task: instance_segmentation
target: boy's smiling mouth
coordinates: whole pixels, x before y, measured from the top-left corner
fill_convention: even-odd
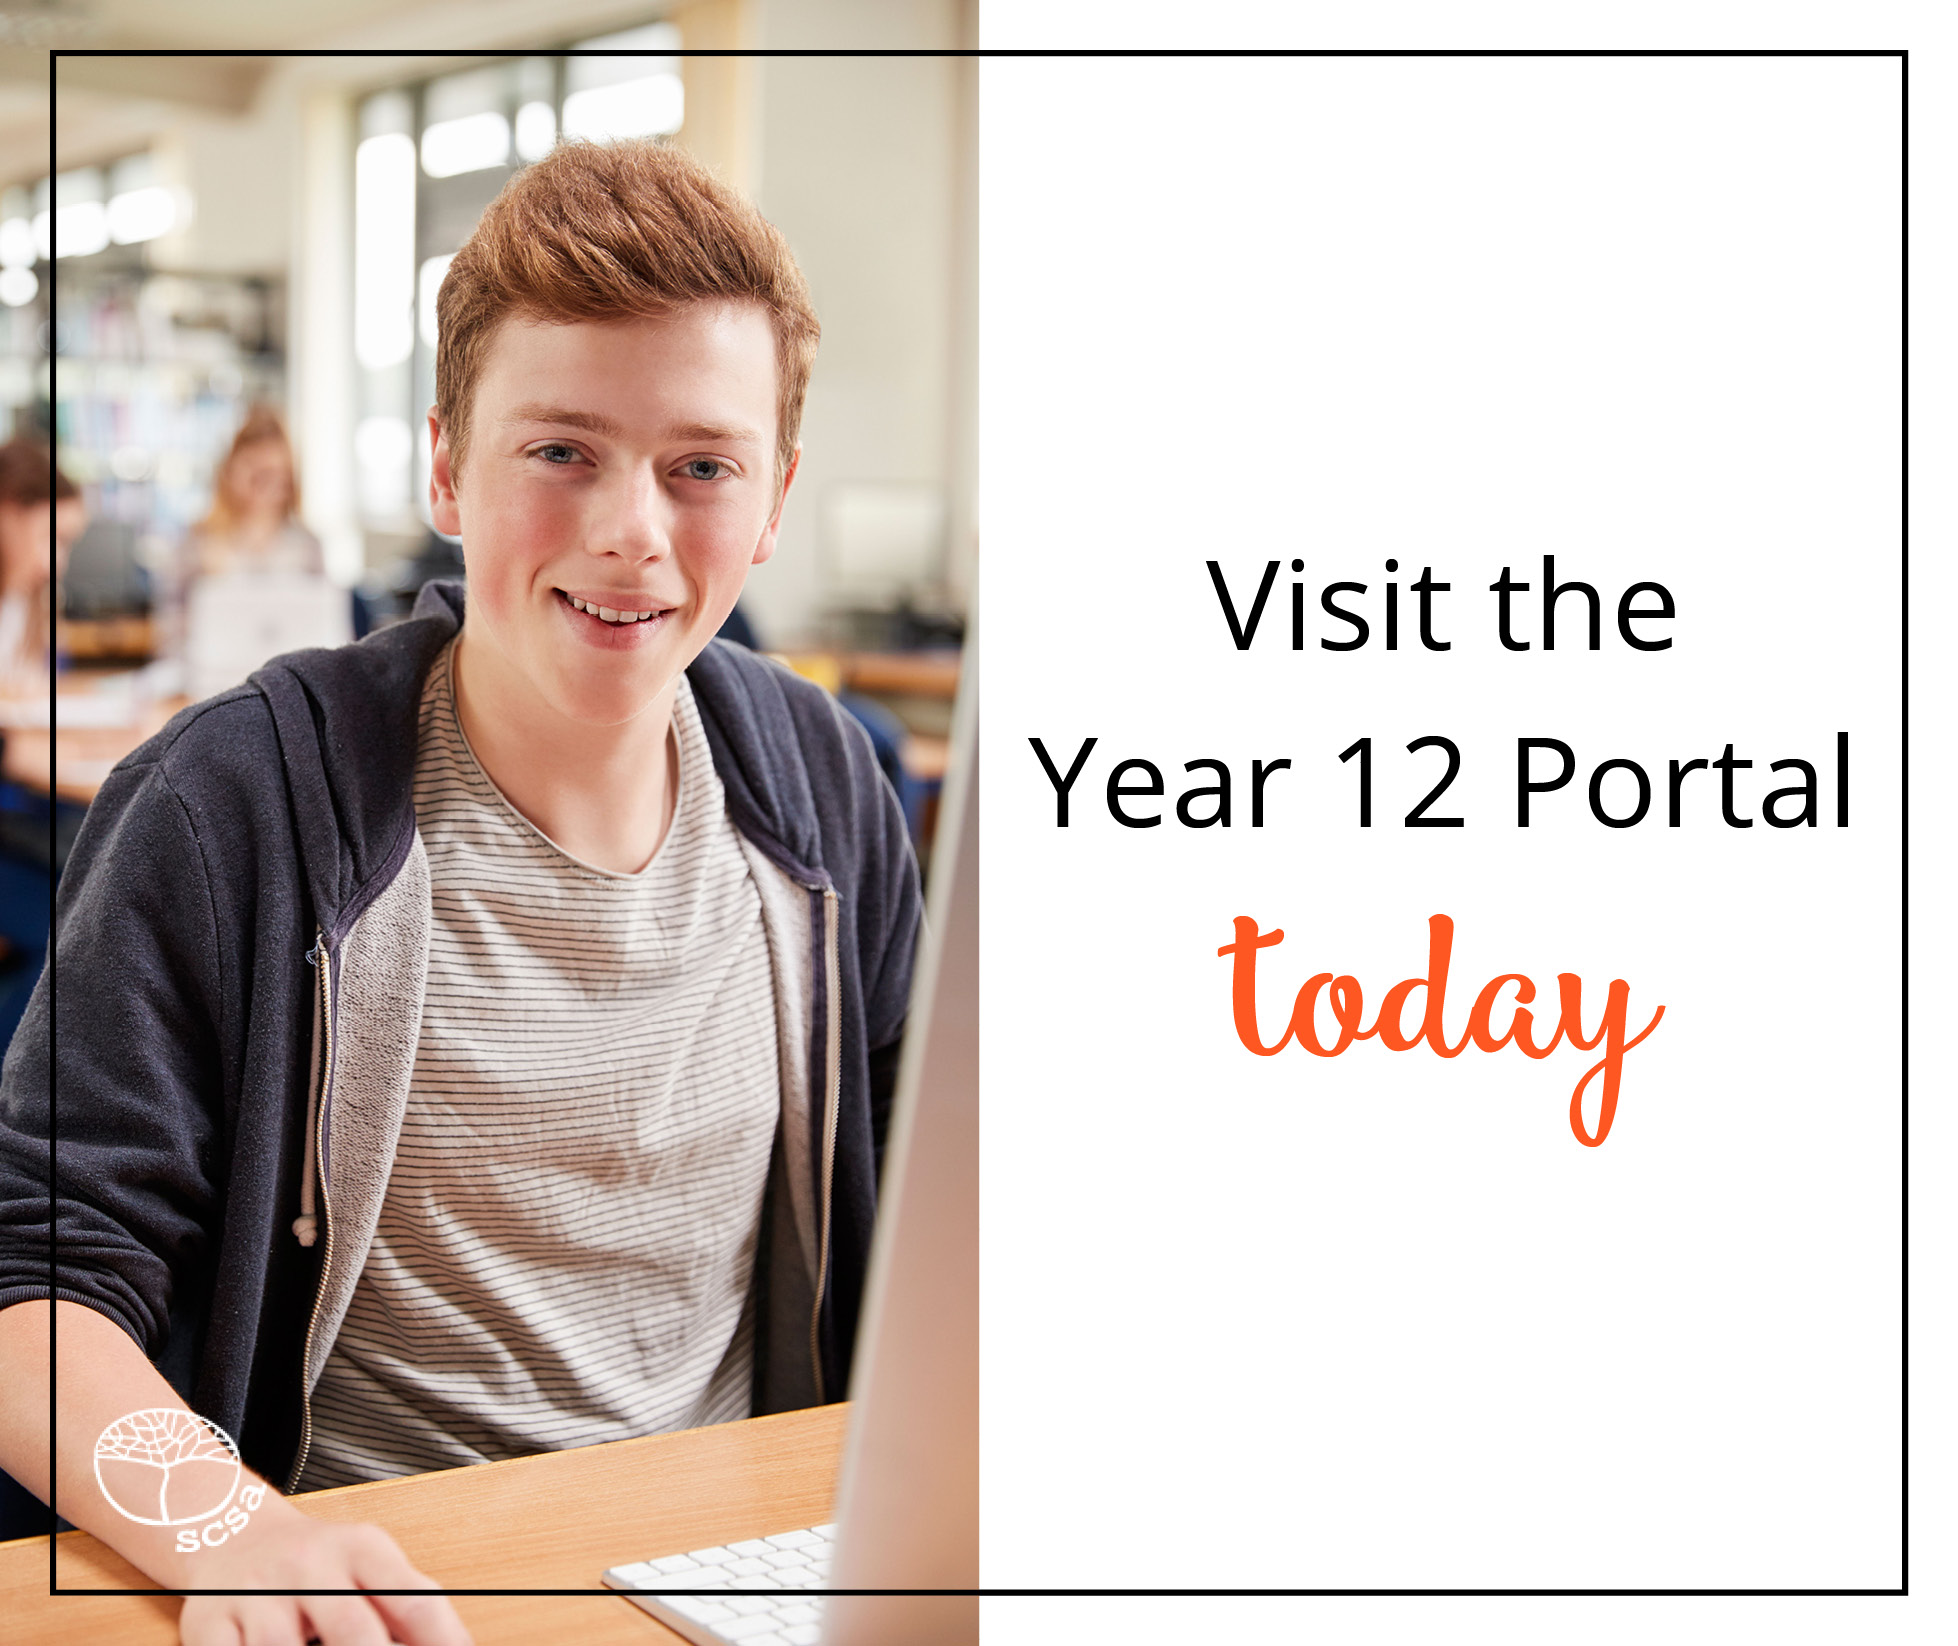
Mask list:
[[[635,595],[575,595],[563,589],[555,589],[558,601],[573,610],[607,626],[621,628],[641,624],[656,623],[674,609]]]

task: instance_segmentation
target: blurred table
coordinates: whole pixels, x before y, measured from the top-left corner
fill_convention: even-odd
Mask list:
[[[373,1522],[388,1530],[414,1565],[449,1588],[562,1589],[585,1591],[565,1596],[459,1595],[453,1601],[478,1646],[575,1640],[582,1646],[677,1646],[681,1639],[600,1582],[605,1569],[653,1557],[823,1523],[830,1518],[849,1407],[835,1405],[688,1431],[306,1494],[297,1499],[310,1515],[343,1523]],[[49,1595],[49,1541],[44,1537],[0,1543],[0,1630],[6,1640],[80,1646],[106,1641],[175,1646],[179,1598]],[[55,1538],[58,1579],[63,1588],[119,1589],[149,1586],[143,1574],[85,1532]]]
[[[153,619],[147,615],[123,615],[103,618],[60,619],[57,624],[57,647],[63,655],[80,660],[114,660],[128,662],[148,662],[156,653],[156,631]]]
[[[909,652],[861,652],[819,651],[772,654],[782,663],[840,697],[853,712],[871,721],[873,742],[881,735],[895,754],[897,770],[890,772],[922,867],[928,862],[943,781],[948,767],[952,716],[961,672],[962,652],[951,647]],[[889,729],[880,733],[874,722],[880,710]],[[874,707],[868,718],[859,704],[866,698]]]
[[[914,652],[845,652],[825,650],[770,653],[779,661],[834,694],[853,692],[880,698],[949,703],[956,697],[962,654],[958,649],[945,648]]]
[[[923,652],[842,654],[837,660],[840,679],[846,688],[872,695],[916,696],[952,700],[956,695],[962,655],[954,650],[932,650]]]
[[[84,806],[92,801],[113,766],[151,736],[191,700],[185,697],[145,698],[129,687],[130,676],[65,675],[58,677],[54,713],[56,729],[49,728],[47,698],[0,698],[0,731],[5,740],[0,776],[33,790]]]

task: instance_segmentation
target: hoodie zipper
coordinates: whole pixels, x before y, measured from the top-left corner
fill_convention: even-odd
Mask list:
[[[810,1350],[818,1405],[827,1403],[820,1351],[820,1322],[830,1263],[832,1179],[840,1098],[841,1062],[841,1017],[839,940],[840,898],[833,886],[823,886],[826,1026],[826,1081],[820,1189],[820,1239],[818,1272],[810,1325]]]
[[[330,1091],[333,1063],[333,1029],[331,959],[323,930],[318,933],[316,948],[306,957],[316,965],[318,976],[317,1004],[321,1026],[320,1070],[313,1132],[309,1139],[309,1151],[319,1164],[319,1199],[321,1218],[325,1225],[324,1254],[313,1307],[308,1323],[301,1368],[302,1430],[298,1452],[283,1491],[289,1494],[295,1490],[308,1458],[312,1437],[310,1398],[307,1379],[318,1320],[331,1270],[333,1223],[325,1168],[326,1156],[327,1099]]]

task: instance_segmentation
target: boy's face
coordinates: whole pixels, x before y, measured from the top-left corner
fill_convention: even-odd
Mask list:
[[[457,477],[433,415],[432,513],[438,529],[463,539],[469,586],[469,673],[504,701],[529,696],[569,719],[591,725],[622,725],[658,702],[718,629],[743,587],[748,569],[773,553],[781,507],[774,470],[776,367],[774,333],[764,309],[752,304],[693,303],[660,318],[560,323],[507,319],[492,337],[474,396],[466,462]],[[607,621],[606,613],[653,613],[640,621]]]

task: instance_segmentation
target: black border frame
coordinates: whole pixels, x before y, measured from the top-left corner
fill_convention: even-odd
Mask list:
[[[1898,63],[1900,301],[1898,346],[1901,371],[1899,597],[1899,809],[1901,813],[1899,1049],[1901,1056],[1901,1367],[1899,1568],[1894,1589],[986,1589],[833,1589],[827,1593],[1009,1597],[1428,1597],[1839,1597],[1899,1599],[1911,1593],[1911,972],[1911,355],[1911,53],[1905,49],[1554,49],[1269,49],[1140,47],[1133,49],[975,47],[950,51],[803,49],[799,51],[676,51],[676,57],[1389,57],[1890,57]],[[620,51],[242,51],[52,49],[47,67],[47,175],[55,176],[56,67],[63,57],[564,57],[622,57]],[[626,1599],[618,1589],[63,1589],[55,1576],[55,1531],[46,1535],[48,1595],[421,1595],[595,1597]],[[49,1059],[49,1289],[57,1285],[55,1059]],[[55,1309],[49,1309],[47,1415],[51,1461],[55,1444]],[[49,271],[49,405],[54,406],[60,369],[55,344],[55,280]],[[56,998],[54,892],[50,892],[47,963],[50,1008]],[[49,1472],[49,1514],[58,1515],[53,1467]],[[55,682],[49,670],[49,720],[55,725]]]

